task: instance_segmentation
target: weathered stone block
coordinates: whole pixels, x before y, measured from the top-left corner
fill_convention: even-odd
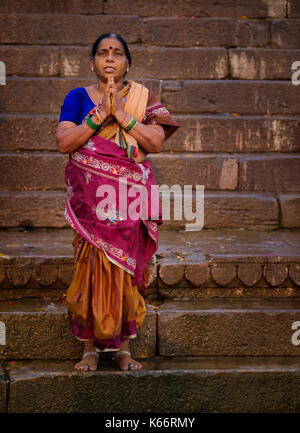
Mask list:
[[[288,276],[288,268],[286,264],[270,263],[271,264],[266,264],[264,265],[263,274],[266,280],[267,281],[273,286],[277,286],[281,284],[285,281]]]
[[[164,151],[181,152],[236,152],[240,153],[273,151],[282,152],[291,152],[300,151],[300,144],[299,140],[300,132],[300,118],[296,117],[286,118],[275,117],[243,116],[201,115],[176,115],[176,120],[181,127],[164,144]]]
[[[170,285],[178,284],[184,277],[184,266],[182,265],[177,265],[165,263],[160,263],[159,270],[159,276],[165,284]]]
[[[289,17],[296,18],[294,17],[300,18],[300,3],[296,0],[288,0],[287,3],[287,7],[288,17]]]
[[[40,14],[3,14],[0,17],[0,38],[3,44],[24,44],[28,45],[32,44],[47,45],[51,44],[56,45],[92,45],[101,33],[110,32],[120,33],[127,43],[134,43],[138,42],[139,34],[139,19],[135,16],[128,16],[118,17],[118,21],[114,16],[98,15]]]
[[[280,20],[271,20],[271,33],[272,47],[276,48],[299,49],[300,47],[300,19],[284,19]]]
[[[0,4],[0,13],[7,13],[34,14],[36,13],[41,14],[57,14],[61,13],[66,14],[70,13],[71,14],[101,14],[103,11],[103,0],[98,0],[93,6],[89,0],[64,0],[64,2],[49,0],[44,0],[41,2],[38,0],[32,0],[29,2],[21,2],[17,0],[2,0]]]
[[[51,301],[24,299],[22,300],[13,300],[8,306],[6,302],[0,302],[0,320],[5,324],[6,330],[6,345],[0,345],[0,356],[2,360],[7,359],[59,359],[63,360],[72,359],[81,359],[83,348],[83,343],[77,340],[73,335],[69,321],[65,304],[55,300]],[[137,338],[131,341],[132,351],[137,356],[144,358],[150,357],[155,354],[156,339],[156,315],[155,310],[151,307],[147,307],[147,313],[144,321],[141,327],[137,329]]]
[[[300,50],[293,50],[287,49],[283,50],[265,49],[250,48],[248,49],[229,49],[230,73],[233,78],[255,80],[255,79],[266,80],[291,79],[293,72],[291,69],[292,64],[300,59]]]
[[[0,206],[2,210],[1,214],[0,223],[1,227],[47,227],[54,227],[58,228],[67,227],[68,225],[64,217],[66,198],[66,192],[54,191],[49,191],[15,192],[12,191],[8,192],[0,192]]]
[[[300,169],[300,157],[296,155],[280,155],[276,156],[270,155],[256,155],[244,156],[240,158],[239,181],[239,190],[255,191],[278,192],[297,192],[300,188],[300,179],[299,175]]]
[[[300,285],[300,264],[291,264],[289,270],[289,275],[292,280],[298,285]]]
[[[166,359],[159,357],[143,361],[143,371],[134,371],[122,372],[110,362],[102,362],[102,367],[97,372],[74,372],[72,362],[43,362],[39,361],[19,362],[11,366],[10,372],[11,380],[8,407],[8,413],[105,413],[110,414],[117,413],[195,413],[222,412],[226,413],[255,412],[267,413],[272,412],[300,412],[299,396],[300,390],[299,358],[290,359],[286,357],[268,358],[249,358],[245,357],[227,358],[198,358],[181,356],[173,359]],[[139,399],[134,398],[137,393],[143,396]]]
[[[232,281],[236,276],[236,270],[234,265],[233,264],[219,263],[213,263],[212,267],[211,268],[211,275],[213,279],[217,284],[221,286],[225,286],[231,283]]]
[[[60,67],[60,48],[53,46],[49,47],[35,46],[24,46],[2,45],[0,48],[0,57],[5,63],[7,76],[14,75],[23,76],[55,76],[59,75]]]
[[[249,17],[285,17],[286,7],[285,0],[278,0],[275,2],[271,0],[264,0],[264,3],[259,0],[252,0],[250,4],[247,0],[220,0],[217,2],[207,2],[207,0],[200,0],[194,1],[188,0],[174,0],[162,2],[158,0],[145,1],[141,0],[129,0],[125,3],[121,0],[109,0],[104,3],[104,14],[128,14],[128,10],[140,16],[151,17],[164,16],[168,17],[172,16],[187,17],[191,16],[200,17],[235,17],[239,18],[243,16]]]
[[[64,170],[68,160],[68,155],[63,155],[59,153],[46,153],[35,152],[31,153],[2,153],[0,157],[0,185],[2,190],[18,190],[22,191],[45,190],[52,190],[65,189]],[[19,176],[15,176],[17,172]]]
[[[242,228],[253,230],[273,230],[279,227],[279,212],[276,198],[270,194],[263,194],[224,192],[211,192],[205,194],[205,228],[219,228],[223,227],[234,228]]]
[[[237,274],[239,278],[246,286],[251,287],[253,286],[261,279],[262,275],[262,271],[261,266],[260,264],[250,263],[243,263],[238,266]]]
[[[2,114],[0,117],[0,136],[6,138],[1,143],[1,149],[9,151],[16,150],[14,151],[25,150],[37,150],[42,151],[44,150],[57,151],[57,145],[55,139],[55,134],[58,123],[58,118],[57,114],[40,116],[39,115],[33,116],[14,114],[16,115]],[[43,140],[40,139],[40,134],[41,129],[43,132]]]
[[[281,223],[282,227],[289,229],[295,229],[300,228],[300,194],[279,194],[279,200],[281,211]]]
[[[162,101],[171,112],[176,113],[189,113],[193,114],[206,113],[253,114],[299,114],[299,97],[297,88],[291,82],[277,81],[266,81],[265,82],[236,80],[202,81],[193,80],[195,81],[167,81],[163,84],[162,97]]]
[[[185,271],[185,278],[195,286],[200,286],[203,284],[205,284],[210,276],[210,272],[207,263],[200,263],[198,264],[194,264],[186,266]]]
[[[175,48],[153,47],[137,47],[131,49],[132,55],[132,67],[130,71],[130,76],[135,77],[166,79],[218,79],[225,78],[228,73],[228,62],[226,50],[222,48]]]
[[[150,162],[151,162],[156,181],[160,185],[165,184],[169,186],[180,185],[178,186],[191,185],[195,189],[197,185],[204,185],[204,189],[210,189],[215,190],[224,189],[233,190],[237,188],[238,162],[233,156],[226,157],[213,155],[191,154],[164,154],[152,154],[148,156]]]
[[[274,299],[238,299],[216,299],[192,301],[167,301],[161,305],[158,314],[158,332],[159,354],[163,356],[299,356],[299,346],[291,344],[291,339],[293,332],[290,324],[300,319],[300,300]]]
[[[141,23],[141,39],[144,44],[149,45],[172,46],[188,47],[195,46],[211,47],[256,46],[266,46],[269,42],[269,36],[268,23],[240,19],[194,18],[176,18],[170,17],[168,18],[152,18],[144,19]]]

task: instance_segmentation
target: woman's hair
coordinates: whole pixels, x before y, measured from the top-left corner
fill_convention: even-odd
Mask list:
[[[123,38],[119,35],[114,33],[105,33],[103,34],[97,38],[92,47],[91,53],[91,57],[93,57],[94,58],[97,51],[97,49],[100,43],[103,39],[110,38],[114,38],[120,41],[123,46],[126,56],[128,60],[129,66],[131,66],[131,57],[127,44]]]

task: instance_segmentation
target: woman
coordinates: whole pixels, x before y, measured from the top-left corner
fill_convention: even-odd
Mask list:
[[[115,360],[121,370],[140,369],[142,364],[131,358],[128,346],[129,339],[136,337],[136,332],[143,322],[147,312],[143,296],[146,288],[145,276],[147,263],[157,249],[158,226],[162,223],[160,202],[148,202],[143,211],[155,209],[151,216],[132,218],[124,217],[124,206],[132,212],[137,200],[127,192],[130,187],[144,193],[156,186],[150,162],[145,160],[147,153],[162,152],[164,140],[174,133],[179,126],[166,109],[146,87],[131,80],[124,81],[131,65],[131,59],[127,44],[120,36],[113,33],[107,33],[100,36],[93,45],[89,63],[96,76],[96,82],[88,87],[72,89],[66,97],[62,107],[56,137],[59,152],[70,155],[65,174],[67,192],[65,218],[74,230],[74,270],[72,283],[66,294],[66,303],[74,337],[84,342],[84,353],[81,361],[74,366],[78,370],[97,370],[99,352],[116,351]],[[108,193],[106,202],[98,198],[104,196],[103,189]]]

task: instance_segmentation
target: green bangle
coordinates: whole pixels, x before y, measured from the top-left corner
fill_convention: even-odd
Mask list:
[[[130,132],[135,126],[136,128],[136,126],[138,122],[133,116],[130,121],[126,127],[124,129],[125,132]]]
[[[100,127],[102,125],[98,125],[94,123],[91,119],[91,115],[87,117],[86,122],[89,127],[97,131]]]

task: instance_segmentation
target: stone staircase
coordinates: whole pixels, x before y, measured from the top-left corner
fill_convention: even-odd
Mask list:
[[[122,412],[127,413],[174,412],[300,412],[300,337],[299,333],[300,309],[300,124],[299,87],[291,83],[292,63],[300,59],[300,10],[298,2],[285,0],[207,2],[174,0],[170,2],[109,0],[92,3],[83,0],[58,2],[2,0],[0,4],[0,58],[6,65],[6,85],[1,87],[0,218],[0,412]],[[88,50],[97,36],[106,31],[116,31],[130,44],[133,62],[129,77],[141,82],[156,93],[182,126],[165,144],[164,153],[149,155],[158,185],[192,185],[195,200],[195,185],[204,185],[204,228],[199,231],[185,231],[185,219],[165,221],[159,232],[159,249],[149,265],[151,283],[146,293],[147,317],[130,346],[133,356],[142,361],[143,370],[122,372],[113,364],[109,353],[101,354],[98,372],[74,372],[74,364],[82,355],[82,345],[73,337],[62,297],[71,281],[73,265],[72,232],[64,218],[65,201],[64,168],[68,156],[57,153],[54,136],[60,107],[68,90],[94,81],[88,66]]]

